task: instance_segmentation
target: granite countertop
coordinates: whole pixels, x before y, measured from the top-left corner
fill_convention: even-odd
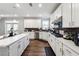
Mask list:
[[[67,40],[62,37],[57,37],[53,35],[54,37],[62,43],[64,43],[62,44],[66,46],[79,55],[79,46],[76,46],[74,42],[71,40]]]

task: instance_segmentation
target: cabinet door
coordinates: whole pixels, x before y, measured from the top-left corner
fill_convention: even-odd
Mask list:
[[[39,39],[42,39],[42,32],[39,32]]]
[[[30,39],[34,39],[34,37],[35,33],[33,32],[29,32],[29,37]]]
[[[48,35],[49,37],[48,32],[43,32],[43,38],[46,42],[48,39]]]
[[[40,32],[39,36],[40,38],[41,39],[47,41],[49,34],[46,32]]]
[[[62,5],[61,5],[56,9],[55,13],[56,11],[56,18],[57,20],[60,16],[61,18],[61,11]]]
[[[53,51],[56,53],[56,39],[52,34],[51,36],[51,43]]]
[[[62,43],[60,41],[56,40],[56,55],[58,56],[62,56]]]
[[[71,27],[72,26],[71,19],[71,3],[65,3],[63,4],[62,5],[62,17],[63,21],[62,24],[63,22],[63,27]]]
[[[18,41],[18,54],[19,56],[23,53],[24,49],[24,37],[22,38]]]
[[[72,3],[72,24],[73,26],[71,27],[79,27],[79,3]]]
[[[9,55],[12,56],[17,56],[18,54],[18,49],[19,47],[18,42],[13,43],[10,47],[9,45]]]
[[[26,36],[24,39],[24,48],[25,48],[29,45],[29,41],[30,42],[28,37]]]

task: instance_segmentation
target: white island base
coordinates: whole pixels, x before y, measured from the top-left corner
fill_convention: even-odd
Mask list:
[[[28,33],[25,33],[21,34],[11,37],[0,40],[0,56],[20,56],[28,45],[29,45],[29,42]]]

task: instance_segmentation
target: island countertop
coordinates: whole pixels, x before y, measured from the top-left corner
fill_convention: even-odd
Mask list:
[[[12,44],[22,38],[28,35],[28,33],[21,33],[23,34],[16,35],[12,37],[5,38],[1,40],[0,41],[0,47],[6,47]]]

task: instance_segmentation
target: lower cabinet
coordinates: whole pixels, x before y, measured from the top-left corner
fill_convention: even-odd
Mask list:
[[[0,47],[0,56],[20,56],[23,52],[25,48],[29,45],[29,38],[26,36],[25,36],[20,39],[16,41],[10,45],[5,47]]]
[[[55,36],[51,35],[50,38],[50,42],[49,43],[51,47],[56,55],[57,56],[62,56],[62,44]]]
[[[29,39],[35,39],[35,32],[28,32],[29,34]]]
[[[62,43],[56,39],[56,56],[62,56],[62,51],[63,53],[62,48]]]
[[[48,42],[50,45],[52,49],[56,55],[57,56],[78,56],[78,52],[77,54],[74,50],[63,44],[63,42],[60,42],[61,38],[56,38],[54,35],[50,34],[49,33],[49,38]]]
[[[24,49],[28,46],[29,42],[29,39],[25,37],[22,38],[18,41],[14,43],[10,46],[9,47],[9,55],[12,56],[19,56],[23,53]]]
[[[48,32],[39,32],[39,39],[46,40],[44,41],[48,41],[49,37],[49,36]]]
[[[48,42],[54,52],[56,53],[56,46],[55,37],[53,35],[49,34],[49,38]]]
[[[18,45],[19,42],[17,42],[13,43],[10,47],[9,45],[9,56],[17,56],[18,55],[18,51],[20,47],[19,43]]]

